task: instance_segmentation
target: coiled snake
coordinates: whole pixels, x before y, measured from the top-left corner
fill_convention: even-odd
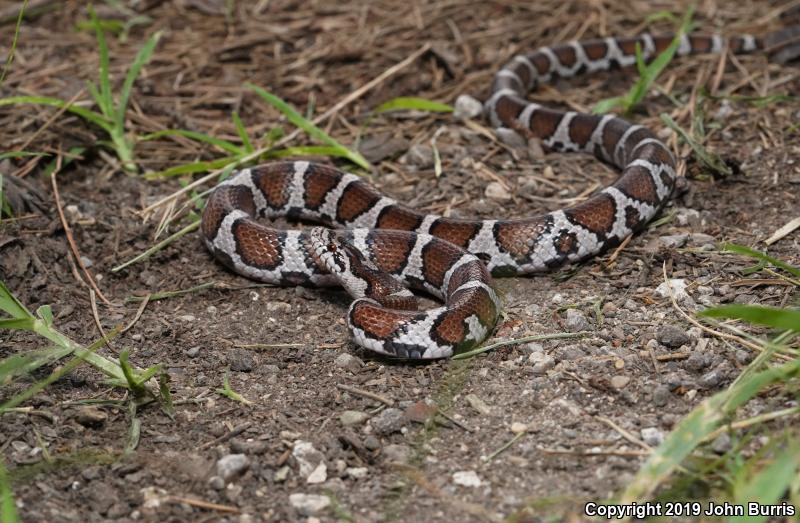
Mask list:
[[[578,205],[529,218],[486,220],[457,219],[421,213],[384,195],[357,176],[329,166],[301,161],[273,163],[242,170],[220,184],[208,199],[202,219],[202,237],[214,256],[229,268],[248,278],[282,285],[343,286],[354,298],[346,319],[356,344],[379,353],[407,359],[445,358],[478,345],[493,331],[502,306],[493,288],[492,276],[524,275],[583,260],[615,246],[654,217],[670,197],[676,180],[676,162],[668,148],[648,129],[612,115],[598,115],[552,109],[524,100],[528,91],[554,78],[635,65],[637,45],[646,61],[666,49],[674,37],[643,35],[633,38],[609,38],[540,48],[531,54],[516,56],[497,73],[485,109],[494,128],[507,128],[526,137],[538,137],[549,150],[586,152],[621,169],[619,180]],[[766,41],[750,36],[731,37],[683,35],[676,54],[733,52],[744,53],[766,49]],[[256,218],[280,216],[312,221],[340,229],[278,230],[256,222]],[[414,296],[407,288],[424,291],[444,301],[444,306],[418,312]]]

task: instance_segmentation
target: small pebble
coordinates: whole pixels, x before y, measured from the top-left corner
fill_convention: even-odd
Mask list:
[[[528,425],[524,423],[518,422],[513,422],[510,428],[511,432],[515,434],[519,434],[527,431],[528,429]]]
[[[193,358],[197,357],[199,355],[201,348],[200,346],[196,346],[190,348],[185,351],[185,353],[188,357]]]
[[[289,496],[290,503],[300,515],[309,517],[318,515],[330,506],[330,500],[328,496],[315,494],[294,493]]]
[[[587,330],[589,327],[589,323],[585,315],[579,310],[569,308],[566,312],[565,326],[568,332],[577,332]]]
[[[105,412],[98,408],[93,406],[83,406],[75,413],[75,420],[81,425],[92,428],[96,428],[102,426],[109,416]]]
[[[645,443],[649,445],[654,447],[659,445],[663,442],[664,438],[663,432],[659,429],[655,427],[642,428],[640,432],[642,439]]]
[[[386,446],[383,450],[383,454],[386,460],[390,462],[403,463],[407,462],[411,454],[411,449],[407,445],[397,444],[392,444]]]
[[[359,358],[348,353],[341,353],[335,358],[334,363],[337,367],[345,369],[353,373],[358,372],[363,365],[363,361]]]
[[[223,481],[227,483],[241,475],[250,467],[250,459],[245,454],[229,454],[219,459],[216,463],[216,471]]]
[[[467,487],[480,487],[482,483],[476,472],[471,470],[469,471],[458,471],[453,473],[452,477],[455,484]]]
[[[300,476],[307,479],[317,468],[320,464],[324,462],[324,456],[320,451],[315,448],[311,442],[300,440],[295,440],[292,451],[292,455],[297,462],[299,470]]]
[[[656,339],[663,345],[672,348],[678,348],[684,345],[690,341],[690,338],[685,329],[674,325],[663,325],[656,331]]]
[[[251,372],[255,365],[254,358],[252,352],[242,349],[234,349],[229,351],[227,357],[231,371],[238,372]]]
[[[682,279],[671,279],[660,284],[655,290],[656,295],[663,298],[670,298],[670,291],[676,300],[680,302],[690,297],[686,291],[687,285],[686,280]]]
[[[713,451],[718,454],[724,454],[731,450],[732,446],[732,442],[729,433],[721,433],[718,437],[714,439],[711,446]]]
[[[433,150],[430,146],[422,144],[416,144],[411,146],[405,154],[401,158],[401,162],[410,165],[423,169],[429,168],[434,165],[434,157]]]
[[[532,369],[533,374],[542,375],[546,374],[548,370],[552,369],[555,365],[555,359],[549,355],[543,354],[539,359],[534,365]],[[532,358],[535,354],[531,354]]]
[[[380,440],[379,442],[378,438],[371,434],[368,434],[364,439],[364,448],[373,451],[381,448]]]
[[[225,487],[225,482],[222,477],[216,475],[212,475],[208,481],[209,487],[215,490],[223,490]]]
[[[491,408],[480,398],[474,394],[468,394],[465,398],[466,400],[473,409],[479,413],[485,416],[491,414]]]
[[[618,389],[622,389],[628,385],[631,379],[630,377],[622,375],[616,375],[611,378],[610,383],[613,388]]]
[[[367,476],[368,472],[368,468],[364,467],[350,467],[345,470],[345,474],[350,477],[354,479],[361,479]]]
[[[658,385],[653,392],[653,404],[657,407],[662,407],[666,405],[671,397],[671,393],[668,387],[664,385]]]
[[[487,198],[497,201],[508,201],[512,199],[512,197],[508,189],[502,184],[496,181],[491,181],[486,187],[484,192]]]
[[[469,95],[462,95],[464,94],[458,96],[455,102],[453,114],[454,118],[459,119],[475,118],[480,116],[483,112],[483,104],[475,98]]]
[[[520,134],[509,128],[496,128],[494,131],[498,139],[506,145],[513,148],[523,148],[527,147],[527,142]]]
[[[343,426],[351,426],[358,425],[363,423],[369,418],[369,414],[360,411],[346,410],[339,417],[340,421]]]
[[[386,408],[371,419],[370,423],[376,434],[384,436],[399,431],[406,424],[406,419],[402,410],[395,408]]]

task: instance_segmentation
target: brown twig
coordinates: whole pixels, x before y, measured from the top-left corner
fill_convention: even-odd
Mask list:
[[[347,392],[364,397],[378,401],[388,406],[393,406],[394,402],[393,400],[384,396],[361,389],[360,389],[343,384],[337,384],[337,388],[338,388]]]
[[[69,244],[76,262],[83,272],[89,284],[92,288],[106,305],[111,306],[111,302],[105,297],[98,287],[92,275],[87,268],[82,260],[78,249],[73,237],[71,229],[67,221],[63,210],[57,183],[57,175],[61,166],[61,157],[59,156],[57,162],[57,166],[51,176],[51,184],[53,189],[57,210]]]

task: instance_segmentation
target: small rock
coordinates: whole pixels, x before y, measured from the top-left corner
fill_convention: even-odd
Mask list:
[[[674,348],[678,348],[684,345],[690,341],[690,338],[683,328],[673,325],[663,325],[656,331],[656,338],[658,342],[667,347]]]
[[[373,451],[380,449],[381,447],[380,440],[379,442],[378,438],[371,434],[365,436],[363,444],[364,448],[368,450]]]
[[[628,385],[631,379],[630,377],[622,375],[616,375],[611,378],[610,383],[612,387],[619,390],[622,389]]]
[[[401,162],[410,165],[423,169],[429,168],[434,165],[434,157],[433,150],[430,146],[422,144],[416,144],[411,146],[405,154],[401,158]]]
[[[330,506],[330,500],[327,496],[314,494],[294,493],[289,496],[290,503],[300,515],[309,517],[318,515]]]
[[[719,121],[723,121],[727,119],[730,115],[734,113],[734,109],[728,100],[723,100],[720,106],[717,110],[714,115],[714,119]]]
[[[732,442],[729,433],[722,433],[713,441],[711,446],[713,451],[718,454],[724,454],[731,450],[732,446]]]
[[[458,96],[455,102],[453,114],[454,118],[459,119],[475,118],[480,116],[483,111],[483,104],[475,98],[471,96],[462,94]]]
[[[216,469],[217,475],[221,477],[223,481],[227,483],[241,475],[250,467],[250,459],[245,454],[229,454],[219,459],[216,463]]]
[[[343,426],[351,426],[358,425],[364,422],[369,418],[369,414],[360,411],[346,410],[339,416],[340,422]]]
[[[404,426],[406,419],[402,410],[395,408],[387,408],[382,411],[371,419],[370,423],[372,427],[377,435],[387,435],[399,431]]]
[[[702,387],[708,389],[713,388],[720,384],[723,377],[721,373],[718,369],[715,369],[705,374],[700,378],[699,383]]]
[[[277,470],[274,475],[273,478],[276,483],[284,482],[288,476],[290,470],[290,466],[283,466]]]
[[[320,451],[315,448],[311,442],[299,440],[295,440],[292,452],[292,456],[294,457],[298,464],[300,476],[307,479],[317,468],[320,464],[324,462],[324,456]]]
[[[83,406],[75,413],[75,420],[81,425],[92,428],[96,428],[102,426],[109,416],[105,412],[98,408],[93,406]]]
[[[475,471],[459,471],[452,474],[454,484],[468,487],[480,487],[482,483],[480,479]]]
[[[201,349],[201,347],[199,346],[188,348],[185,352],[186,355],[191,358],[194,358],[198,356]]]
[[[705,354],[699,351],[693,351],[689,357],[684,363],[685,367],[691,370],[695,371],[699,371],[705,368],[710,364],[710,360],[707,354]]]
[[[663,298],[670,298],[670,289],[675,299],[680,302],[690,297],[686,291],[687,285],[686,280],[682,279],[671,279],[660,284],[655,290],[656,295]]]
[[[693,233],[689,235],[689,242],[691,245],[698,246],[708,245],[709,244],[714,245],[716,239],[712,236],[707,234],[701,233]]]
[[[647,444],[654,447],[660,445],[664,439],[664,435],[662,431],[655,427],[649,427],[641,429],[641,436],[643,441]]]
[[[486,185],[485,192],[486,197],[496,201],[508,201],[512,199],[511,195],[507,188],[502,184],[496,181],[493,181]]]
[[[659,237],[659,242],[663,245],[668,248],[679,248],[684,246],[687,242],[689,238],[689,234],[677,234],[675,235],[667,235]]]
[[[520,348],[523,354],[530,355],[536,353],[544,353],[544,348],[542,344],[538,342],[528,342],[530,343],[523,344]]]
[[[310,473],[306,479],[306,483],[311,484],[315,484],[324,483],[327,479],[327,466],[324,462],[320,462],[315,469]]]
[[[208,481],[209,487],[215,490],[223,490],[225,487],[225,480],[221,477],[217,475],[212,475]]]
[[[474,394],[468,394],[465,398],[466,400],[473,409],[479,413],[485,416],[491,414],[491,408],[480,398]]]
[[[676,220],[679,225],[684,227],[687,226],[695,226],[701,224],[701,217],[699,211],[694,209],[682,208],[677,210],[676,216]]]
[[[508,128],[498,128],[494,130],[495,134],[500,141],[512,148],[523,148],[527,147],[527,142],[520,134],[513,130]]]
[[[83,265],[87,268],[91,268],[93,265],[93,261],[89,258],[85,256],[81,256],[80,258]]]
[[[337,367],[345,369],[353,373],[358,372],[363,365],[363,361],[359,358],[348,353],[341,353],[335,358],[334,363]]]
[[[354,479],[361,479],[367,476],[368,472],[368,468],[364,467],[350,467],[345,470],[345,474],[350,477]]]
[[[251,372],[255,365],[254,359],[252,353],[249,351],[241,349],[235,349],[228,352],[228,360],[231,370],[235,372]]]
[[[417,401],[408,406],[404,412],[405,419],[418,423],[424,423],[437,413],[437,408],[433,405],[429,404],[425,401]]]
[[[618,309],[617,305],[613,302],[605,302],[602,307],[602,311],[603,315],[608,317],[612,317],[616,316],[616,313]]]
[[[546,374],[548,370],[552,369],[555,365],[555,359],[545,353],[534,365],[532,369],[533,374],[542,375]],[[533,357],[534,353],[530,356]]]
[[[390,462],[403,463],[407,462],[411,454],[411,449],[407,445],[397,444],[392,444],[387,446],[382,450],[386,460]]]
[[[589,327],[589,322],[583,313],[579,310],[570,308],[566,312],[565,326],[568,332],[577,332],[587,330]]]
[[[515,434],[519,434],[528,431],[528,424],[523,423],[519,422],[513,422],[510,428],[511,432]]]
[[[670,390],[667,386],[663,385],[658,385],[653,392],[653,404],[657,407],[661,407],[665,406],[668,402],[671,396]]]

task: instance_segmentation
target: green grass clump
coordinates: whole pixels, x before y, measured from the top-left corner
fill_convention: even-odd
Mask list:
[[[99,75],[97,84],[89,83],[87,87],[100,112],[89,110],[58,98],[39,96],[19,96],[0,99],[0,106],[20,104],[36,104],[56,107],[72,113],[103,129],[110,140],[102,143],[112,148],[124,169],[130,172],[137,172],[138,168],[134,160],[135,137],[128,136],[125,127],[125,116],[133,84],[144,66],[149,60],[161,35],[161,32],[153,34],[139,51],[127,73],[119,93],[115,96],[112,91],[109,64],[109,53],[102,23],[98,19],[94,10],[89,6],[90,22],[95,31],[100,57]]]
[[[747,403],[769,391],[767,403],[773,405],[796,399],[800,386],[800,350],[790,345],[800,332],[800,310],[796,307],[777,308],[754,305],[728,305],[706,309],[697,315],[702,318],[727,318],[778,329],[771,340],[761,339],[736,331],[756,344],[760,352],[727,389],[705,400],[681,420],[660,446],[655,449],[617,501],[626,503],[647,501],[660,491],[659,499],[683,501],[696,499],[698,491],[718,503],[725,501],[736,504],[756,502],[766,505],[779,503],[788,497],[790,502],[797,503],[800,492],[800,426],[796,421],[800,411],[798,406],[768,410],[750,418],[738,419]],[[800,288],[800,282],[773,270],[771,266],[795,276],[800,276],[800,269],[755,250],[740,245],[726,244],[722,250],[755,258],[759,264],[742,272],[764,270],[784,278]],[[732,442],[730,450],[719,456],[707,449],[708,444],[724,434],[728,434]],[[766,522],[767,516],[749,516],[743,519],[734,518],[727,521]],[[777,432],[769,422],[785,420],[785,428]]]

